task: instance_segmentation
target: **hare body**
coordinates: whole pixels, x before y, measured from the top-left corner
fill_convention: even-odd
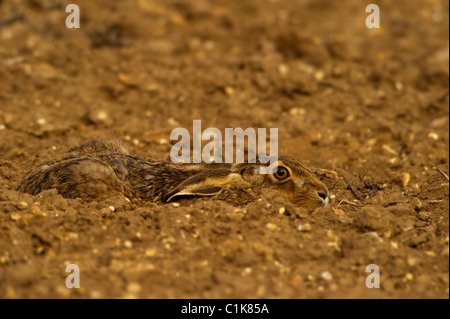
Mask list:
[[[23,177],[17,190],[35,195],[44,190],[56,188],[61,195],[68,198],[82,198],[88,200],[104,199],[117,194],[123,194],[129,198],[146,202],[165,203],[193,197],[209,197],[227,201],[236,205],[243,205],[258,198],[259,191],[263,188],[278,189],[285,197],[298,206],[310,210],[327,205],[329,192],[326,186],[309,170],[290,157],[280,157],[273,174],[263,175],[259,174],[259,168],[268,164],[257,163],[227,164],[178,164],[159,162],[148,159],[144,159],[131,155],[123,144],[117,140],[95,140],[70,150],[58,159],[45,162],[35,167]]]

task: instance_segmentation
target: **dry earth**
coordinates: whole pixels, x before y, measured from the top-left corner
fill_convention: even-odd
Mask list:
[[[365,25],[367,1],[257,0],[182,0],[76,1],[81,11],[81,29],[67,29],[65,7],[71,1],[53,0],[2,0],[0,4],[0,298],[449,298],[449,97],[449,1],[375,1],[381,8],[381,29],[368,29]],[[315,169],[334,195],[330,206],[308,214],[299,211],[274,191],[264,193],[260,201],[238,208],[223,202],[199,201],[176,207],[171,204],[137,206],[120,197],[92,203],[62,198],[54,189],[34,196],[15,191],[19,180],[32,166],[88,139],[119,137],[135,154],[168,159],[170,148],[169,134],[176,126],[191,129],[193,119],[201,119],[203,127],[279,128],[280,153],[292,156]],[[68,289],[65,285],[67,264],[78,264],[81,275],[81,289]],[[366,266],[371,263],[380,266],[380,289],[366,289]]]

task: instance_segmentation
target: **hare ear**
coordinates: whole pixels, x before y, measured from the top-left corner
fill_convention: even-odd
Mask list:
[[[240,174],[230,172],[230,169],[217,169],[213,170],[207,170],[193,176],[192,176],[181,183],[163,197],[165,202],[170,202],[184,196],[213,196],[218,194],[225,188],[234,185],[243,187],[247,187],[251,186],[247,182],[243,180]]]
[[[208,185],[207,185],[196,187],[195,188],[195,184],[193,187],[189,187],[179,190],[178,186],[175,191],[174,191],[170,193],[165,196],[165,202],[170,202],[178,199],[182,197],[199,196],[213,196],[219,193],[224,188],[216,186]]]

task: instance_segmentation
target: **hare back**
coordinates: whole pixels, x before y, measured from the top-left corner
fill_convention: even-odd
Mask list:
[[[113,194],[121,193],[125,194],[129,193],[126,184],[122,183],[118,177],[115,170],[109,165],[99,159],[93,158],[74,158],[61,161],[49,162],[39,165],[26,174],[19,184],[18,190],[35,195],[45,190],[49,189],[56,188],[61,195],[68,198],[82,198],[90,200],[107,198]]]
[[[174,195],[183,191],[183,187],[177,189],[178,185],[185,183],[187,188],[194,184],[198,185],[210,178],[220,179],[228,175],[228,170],[223,168],[228,165],[213,164],[209,165],[201,164],[173,164],[146,160],[133,156],[120,153],[78,156],[71,152],[60,159],[42,163],[26,174],[19,184],[18,190],[35,195],[47,189],[56,188],[61,195],[68,198],[81,198],[89,200],[101,199],[118,194],[123,194],[131,199],[155,202],[166,202],[175,199]],[[187,192],[183,195],[195,195]],[[214,166],[220,169],[215,171]],[[190,182],[186,183],[191,178]]]

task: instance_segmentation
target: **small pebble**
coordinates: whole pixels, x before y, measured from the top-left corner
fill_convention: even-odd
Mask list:
[[[279,214],[282,215],[284,214],[286,210],[285,207],[281,207],[279,210]]]
[[[332,274],[328,271],[326,271],[321,274],[321,278],[327,281],[331,280],[333,278]]]
[[[253,270],[249,267],[246,267],[246,269],[245,267],[241,273],[242,276],[246,276],[250,274],[252,271]]]
[[[109,116],[107,112],[103,111],[99,111],[96,115],[97,120],[101,121],[105,121],[108,120]]]
[[[433,128],[439,128],[444,126],[448,123],[449,119],[447,116],[445,117],[443,117],[433,120],[430,126]]]
[[[395,157],[392,158],[387,161],[391,164],[395,164],[397,162],[397,158]]]
[[[25,202],[20,202],[19,204],[21,209],[22,207],[24,209],[28,207],[28,204]]]
[[[308,223],[304,223],[306,224],[300,225],[298,226],[298,230],[301,232],[307,232],[311,231],[311,225]]]
[[[413,267],[417,264],[417,260],[415,258],[411,257],[410,256],[407,260],[407,264],[411,267]]]
[[[415,210],[420,210],[421,206],[422,208],[422,204],[421,202],[418,198],[414,198],[411,202],[411,204]]]
[[[124,240],[124,245],[126,248],[131,249],[133,246],[132,242],[128,240],[126,240],[125,242]]]
[[[231,87],[226,87],[225,89],[225,93],[228,95],[233,95],[234,93],[234,89]]]
[[[156,249],[148,248],[147,250],[146,248],[145,255],[148,257],[153,257],[157,255],[157,251]]]
[[[396,90],[401,91],[403,90],[403,84],[400,82],[396,82],[395,85]]]
[[[405,189],[406,188],[410,181],[411,177],[412,176],[408,173],[403,173],[402,176],[402,185]]]
[[[380,238],[377,232],[368,232],[364,234],[366,236],[374,239],[379,240]]]
[[[314,77],[316,81],[320,81],[324,79],[325,75],[325,72],[321,70],[318,71],[317,70],[314,74]]]
[[[31,212],[34,214],[41,215],[43,214],[41,210],[38,206],[34,206],[31,208]]]
[[[384,144],[382,147],[383,151],[388,154],[395,155],[395,156],[398,155],[397,151],[396,151],[389,146],[390,145]]]
[[[169,119],[168,117],[167,123],[171,126],[176,127],[180,127],[181,124],[176,120],[174,118],[170,117]]]
[[[285,76],[289,71],[289,70],[288,66],[284,64],[280,64],[278,67],[278,72],[279,70],[280,75]]]
[[[435,140],[438,140],[439,139],[439,135],[437,133],[431,132],[428,134],[428,138]]]
[[[10,215],[11,220],[16,221],[20,220],[22,217],[18,214],[14,214],[14,213]]]
[[[235,210],[234,208],[233,214],[238,214],[243,213],[243,210],[240,208],[236,208]]]
[[[306,113],[305,109],[296,107],[295,107],[291,109],[290,109],[289,113],[292,115],[295,115],[303,117],[307,114]]]
[[[128,84],[129,82],[129,77],[126,75],[122,73],[121,72],[118,76],[118,80],[124,84]]]
[[[267,223],[266,225],[266,229],[267,228],[272,231],[274,231],[278,228],[277,227],[275,224],[271,223]]]
[[[419,212],[418,216],[419,220],[425,221],[429,219],[430,218],[430,214],[429,213],[425,211],[420,211],[422,212]]]

